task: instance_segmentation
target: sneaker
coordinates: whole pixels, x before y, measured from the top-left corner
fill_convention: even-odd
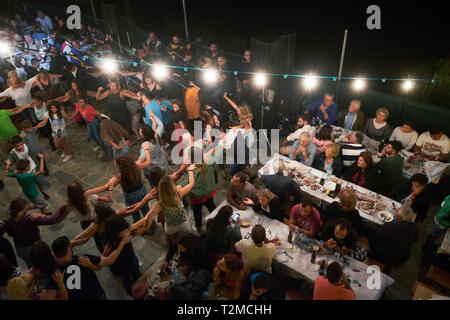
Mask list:
[[[100,159],[104,156],[105,152],[102,150],[101,149],[98,155],[98,159]]]
[[[101,148],[99,146],[95,146],[97,147],[93,148],[93,151],[97,151]]]
[[[63,162],[66,162],[70,160],[72,156],[71,155],[67,155],[63,158]]]
[[[61,158],[63,158],[67,155],[63,152],[61,156]]]

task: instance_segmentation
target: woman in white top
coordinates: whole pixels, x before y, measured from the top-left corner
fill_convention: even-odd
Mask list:
[[[25,82],[18,77],[17,72],[15,70],[8,72],[8,78],[10,87],[0,93],[0,102],[4,102],[7,97],[11,98],[15,103],[17,107],[21,107],[32,103],[31,93],[30,91],[33,87],[37,85],[37,74],[35,77],[31,78]],[[24,119],[32,121],[33,125],[37,123],[37,119],[33,109],[26,109],[21,112],[21,114]]]
[[[62,150],[61,158],[63,158],[63,163],[71,159],[70,151],[66,140],[67,132],[65,123],[64,118],[67,118],[67,115],[63,107],[59,103],[53,102],[48,105],[49,109],[44,115],[44,120],[38,124],[33,128],[38,129],[44,127],[49,120],[52,130],[52,135],[54,139],[54,143],[56,147]]]
[[[418,134],[414,129],[414,125],[412,121],[406,120],[408,121],[404,121],[403,125],[401,126],[396,127],[392,133],[389,140],[392,141],[399,141],[402,145],[403,149],[407,151],[411,149],[415,144],[418,138]]]
[[[99,201],[108,202],[112,202],[114,183],[111,179],[106,185],[91,189],[85,191],[82,185],[78,181],[73,181],[68,184],[67,189],[68,204],[74,209],[75,214],[79,220],[82,228],[84,231],[96,217],[94,206]],[[96,245],[100,252],[103,252],[103,248],[104,244],[102,243],[100,234],[96,234],[95,239]],[[106,197],[97,195],[100,193],[104,192],[108,190],[108,196]]]

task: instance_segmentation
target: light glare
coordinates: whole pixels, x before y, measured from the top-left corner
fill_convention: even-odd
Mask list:
[[[117,66],[115,62],[113,60],[109,59],[105,59],[103,62],[102,67],[104,70],[105,71],[109,73],[115,72],[117,70]]]
[[[218,75],[216,70],[212,69],[207,69],[209,70],[204,71],[204,75],[203,77],[205,81],[205,82],[209,83],[213,83],[217,81]]]
[[[153,74],[156,80],[161,80],[167,76],[167,70],[166,66],[162,65],[155,65],[153,68]]]
[[[266,83],[266,79],[265,75],[261,73],[257,73],[255,76],[255,82],[258,86],[262,86]]]
[[[413,87],[413,82],[409,80],[406,80],[403,84],[403,89],[406,91],[408,91],[412,89]]]
[[[356,79],[353,84],[353,88],[358,91],[360,91],[365,88],[366,84],[364,80],[360,79]]]
[[[305,89],[310,90],[314,89],[318,84],[318,80],[315,76],[309,75],[303,79],[303,87],[304,85]]]

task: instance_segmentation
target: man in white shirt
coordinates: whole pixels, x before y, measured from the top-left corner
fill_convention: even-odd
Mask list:
[[[50,33],[53,29],[53,24],[50,18],[46,15],[40,10],[37,11],[37,16],[38,16],[35,20],[35,21],[40,23],[43,31],[47,33]]]
[[[414,129],[414,125],[412,121],[406,120],[408,121],[404,121],[403,125],[395,128],[392,133],[389,140],[392,141],[399,141],[402,145],[403,149],[407,151],[411,149],[415,144],[418,138],[418,134]]]
[[[242,258],[244,266],[244,270],[248,275],[259,271],[268,273],[272,273],[272,260],[276,252],[274,243],[276,239],[272,241],[267,241],[265,230],[262,225],[257,224],[253,228],[251,233],[252,241],[247,239],[243,239],[236,243],[235,247],[238,252],[242,253]]]
[[[440,129],[435,127],[430,130],[429,132],[425,132],[420,135],[414,147],[414,152],[423,157],[430,160],[443,161],[447,158],[450,147],[450,141],[448,137],[442,133]]]
[[[296,131],[292,133],[284,140],[281,148],[280,149],[280,154],[288,156],[292,150],[292,146],[295,141],[299,139],[302,133],[307,132],[311,138],[315,136],[316,127],[309,125],[311,118],[311,114],[303,114],[298,117],[297,127]]]

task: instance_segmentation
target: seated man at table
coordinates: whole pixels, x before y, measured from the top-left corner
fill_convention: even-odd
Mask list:
[[[243,203],[247,198],[252,200],[256,204],[258,200],[256,189],[250,182],[246,181],[246,174],[243,172],[238,172],[232,178],[228,188],[227,197],[227,201],[233,206],[240,210],[244,210],[247,209],[247,204]]]
[[[285,287],[282,282],[277,279],[272,275],[262,272],[258,272],[253,274],[249,277],[249,288],[242,293],[241,297],[245,300],[285,300],[286,295],[286,291]]]
[[[290,177],[284,175],[285,166],[283,161],[275,161],[274,167],[276,168],[278,163],[278,170],[276,170],[277,173],[273,175],[262,175],[261,179],[269,190],[275,194],[279,199],[282,207],[283,213],[288,215],[293,205],[299,203],[301,199],[301,190],[297,183]]]
[[[384,157],[376,164],[376,168],[379,172],[378,188],[377,188],[379,192],[388,197],[394,197],[399,191],[402,186],[403,180],[402,176],[403,164],[403,158],[398,154],[402,147],[400,142],[396,141],[388,141],[386,146],[383,149],[382,154]]]
[[[357,234],[355,230],[351,227],[350,223],[345,219],[341,218],[334,221],[331,221],[325,224],[321,233],[321,238],[324,242],[324,246],[330,249],[338,250],[342,256],[346,255],[356,248]]]
[[[400,266],[408,260],[413,242],[418,241],[418,229],[416,224],[412,222],[413,216],[414,214],[410,207],[405,205],[399,208],[398,208],[395,216],[396,220],[394,221],[385,223],[369,237],[370,250],[368,255],[385,264],[384,273],[388,274],[391,268],[396,268]]]
[[[290,218],[289,223],[289,227],[291,230],[303,232],[305,234],[309,237],[314,238],[320,229],[320,214],[317,209],[313,207],[311,200],[305,197],[301,201],[301,203],[294,206],[291,210]]]
[[[236,243],[235,246],[236,251],[242,253],[242,260],[244,264],[244,271],[248,274],[259,271],[260,271],[272,274],[272,260],[276,252],[274,243],[278,241],[278,238],[271,241],[267,241],[265,230],[263,226],[258,224],[253,227],[251,234],[252,240],[243,239]]]
[[[335,122],[338,115],[338,107],[337,103],[333,101],[334,98],[334,94],[327,92],[325,92],[323,99],[319,99],[307,105],[305,109],[305,113],[310,113],[314,116],[318,117],[321,120],[327,124],[331,125]]]
[[[444,134],[442,132],[440,128],[434,127],[430,131],[422,133],[419,137],[414,147],[414,152],[427,159],[431,160],[440,161],[444,161],[447,157],[449,152],[450,146],[450,141],[448,137]]]
[[[311,142],[311,138],[309,134],[305,132],[301,134],[299,139],[295,142],[289,155],[289,159],[295,160],[307,166],[311,166],[314,160],[317,148],[315,144]]]
[[[410,207],[417,216],[415,220],[416,223],[421,223],[425,218],[428,212],[431,201],[432,196],[431,192],[431,188],[428,184],[428,179],[426,175],[422,173],[415,173],[410,179],[412,185],[411,192],[402,202]]]
[[[315,281],[314,292],[313,300],[355,300],[355,295],[339,263],[335,261],[334,263],[329,264],[326,270],[326,277],[321,276],[317,277]]]
[[[343,161],[344,167],[346,169],[358,160],[359,155],[366,150],[366,146],[362,144],[363,138],[363,133],[359,132],[353,132],[350,134],[346,135],[348,142],[341,145],[341,157]]]
[[[409,120],[405,120],[407,121],[404,121],[402,126],[399,126],[394,129],[389,139],[389,140],[394,141],[398,141],[401,143],[404,150],[408,151],[412,148],[413,148],[418,138],[418,133],[414,129],[415,126],[413,122]]]
[[[288,135],[284,140],[280,149],[280,154],[287,156],[291,153],[292,147],[294,142],[299,138],[301,134],[305,132],[309,133],[310,137],[314,137],[316,128],[310,125],[311,119],[312,118],[311,114],[303,114],[298,117],[297,128],[294,132]]]
[[[360,110],[361,102],[358,100],[352,100],[349,105],[348,111],[343,111],[340,113],[336,122],[336,125],[343,128],[347,130],[356,131],[363,131],[365,124],[365,117],[364,113]]]

